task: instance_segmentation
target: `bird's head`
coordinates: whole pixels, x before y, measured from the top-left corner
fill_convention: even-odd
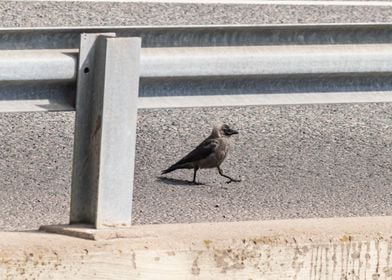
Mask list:
[[[226,124],[219,124],[214,126],[212,134],[217,137],[230,137],[231,135],[238,134],[238,131],[235,130],[231,128]]]

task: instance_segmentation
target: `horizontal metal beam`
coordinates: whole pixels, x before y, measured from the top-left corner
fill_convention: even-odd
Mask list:
[[[141,51],[141,77],[187,77],[220,76],[273,75],[355,73],[392,73],[392,44],[366,44],[368,45],[286,46],[225,47],[183,48],[146,48]],[[40,50],[36,51],[0,51],[0,83],[15,81],[15,82],[36,81],[60,81],[65,83],[75,81],[77,73],[77,53],[68,51]]]
[[[169,108],[202,107],[237,106],[277,105],[300,104],[319,104],[354,103],[387,102],[392,102],[392,91],[382,91],[380,92],[347,92],[301,93],[279,94],[255,94],[199,96],[181,96],[139,97],[138,102],[138,109]],[[65,101],[61,102],[51,102],[48,100],[39,99],[35,100],[7,101],[0,101],[0,112],[47,111],[71,111],[75,108]]]
[[[219,76],[274,75],[326,74],[363,73],[387,73],[392,72],[392,44],[367,44],[365,45],[341,45],[263,46],[232,47],[176,48],[147,48],[142,50],[141,57],[141,77],[186,77]]]
[[[182,96],[160,97],[140,97],[138,103],[138,108],[142,109],[165,108],[200,107],[218,107],[223,105],[226,106],[246,106],[269,105],[307,104],[322,104],[345,103],[358,103],[381,102],[392,102],[392,91],[387,92],[365,92],[325,93],[309,93],[275,94],[231,95],[196,96]]]
[[[367,44],[363,45],[335,45],[277,46],[229,47],[179,48],[146,48],[141,50],[141,77],[150,78],[167,77],[240,76],[259,75],[337,74],[354,73],[392,73],[392,44]],[[76,80],[77,70],[77,53],[51,50],[40,50],[36,51],[0,51],[0,83],[13,81],[17,82],[34,81],[60,81],[65,83]]]
[[[20,84],[11,83],[0,85],[0,112],[7,112],[46,111],[71,111],[75,110],[76,82],[68,83],[43,83],[35,82],[29,83],[27,82]]]
[[[324,103],[347,102],[390,102],[389,94],[392,90],[392,24],[356,24],[344,25],[327,24],[323,25],[201,26],[127,27],[49,28],[14,29],[10,28],[0,29],[0,112],[74,110],[79,38],[81,32],[115,32],[118,37],[140,36],[142,40],[141,59],[141,77],[139,94],[143,108],[197,106],[214,104],[222,106],[230,105],[235,101],[239,105],[253,104]]]
[[[0,28],[0,50],[50,49],[74,49],[79,47],[81,33],[116,33],[116,37],[142,37],[142,48],[163,47],[183,47],[228,46],[272,45],[321,44],[337,44],[392,43],[392,24],[380,23],[355,23],[353,24],[294,24],[264,25],[207,25],[197,26],[193,25],[177,26],[141,26],[77,27],[26,28]]]
[[[76,80],[78,55],[75,51],[63,50],[29,50],[27,51],[0,51],[0,83],[11,82],[15,82],[20,83],[28,81],[50,81],[71,82]]]

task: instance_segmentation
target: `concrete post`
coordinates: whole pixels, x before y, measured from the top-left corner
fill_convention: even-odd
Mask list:
[[[81,37],[77,88],[75,134],[70,223],[83,223],[90,224],[97,228],[120,226],[129,226],[131,222],[132,198],[136,132],[137,105],[139,82],[139,69],[141,38],[117,38],[112,34],[82,34]]]

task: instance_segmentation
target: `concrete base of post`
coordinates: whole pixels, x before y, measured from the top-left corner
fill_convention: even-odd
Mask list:
[[[90,225],[80,224],[74,224],[72,225],[49,225],[41,226],[39,230],[48,233],[52,233],[70,236],[80,238],[99,241],[100,240],[106,240],[122,238],[133,238],[148,237],[152,236],[156,237],[156,235],[152,233],[149,233],[144,230],[140,231],[140,227],[114,227],[108,228],[96,229]]]
[[[134,226],[128,229],[113,229],[95,230],[82,227],[57,227],[58,232],[76,236],[75,232],[81,232],[80,236],[98,240],[93,241],[56,234],[33,232],[0,233],[0,279],[238,279],[390,279],[392,275],[392,217],[365,217],[363,218],[343,218],[224,223],[156,225]],[[55,231],[56,227],[44,227],[45,230]],[[117,230],[117,239],[110,239]]]

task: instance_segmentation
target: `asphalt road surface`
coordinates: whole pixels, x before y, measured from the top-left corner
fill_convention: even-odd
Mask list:
[[[341,105],[311,105],[149,110],[139,110],[133,215],[134,224],[249,220],[312,217],[391,215],[392,147],[392,104],[345,104]],[[69,213],[74,112],[62,113],[0,113],[0,230],[34,229],[43,224],[67,223]],[[359,7],[269,6],[265,7],[241,5],[236,7],[211,5],[98,3],[1,2],[0,11],[3,26],[113,25],[146,24],[279,23],[314,22],[349,22],[388,21],[392,13],[392,8]],[[212,124],[222,120],[240,131],[240,135],[233,137],[232,151],[222,167],[227,174],[243,178],[241,183],[224,184],[226,180],[218,175],[216,170],[201,170],[198,179],[205,184],[194,186],[183,180],[192,180],[192,171],[177,171],[167,175],[167,179],[159,179],[160,171],[177,160],[195,146],[209,134]]]

